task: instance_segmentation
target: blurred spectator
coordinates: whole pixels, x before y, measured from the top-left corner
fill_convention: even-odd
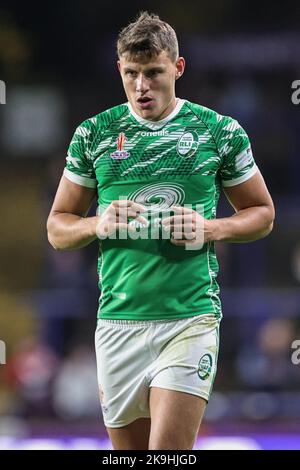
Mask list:
[[[98,395],[98,388],[96,376],[96,367],[94,351],[86,346],[82,345],[74,348],[62,364],[54,384],[53,397],[54,408],[57,414],[62,418],[72,420],[90,417],[91,418],[98,416],[100,417],[100,405]]]
[[[259,331],[256,337],[253,345],[247,345],[242,349],[237,358],[237,371],[240,378],[244,384],[260,391],[276,391],[285,390],[299,385],[300,376],[296,367],[291,363],[291,345],[296,336],[296,331],[291,321],[288,319],[270,319],[265,322]]]
[[[34,416],[51,414],[51,390],[52,382],[58,366],[58,360],[52,350],[35,340],[28,338],[18,345],[17,349],[8,362],[5,371],[5,376],[7,384],[11,391],[17,391],[19,399],[19,410],[21,414]]]

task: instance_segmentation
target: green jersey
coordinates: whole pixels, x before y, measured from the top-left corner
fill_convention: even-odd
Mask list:
[[[202,215],[208,219],[215,218],[218,200],[222,186],[234,186],[247,180],[257,171],[247,134],[237,121],[205,107],[179,98],[175,110],[162,121],[147,121],[135,113],[128,102],[105,111],[85,121],[76,129],[68,151],[67,162],[64,175],[74,183],[91,188],[97,188],[99,207],[107,207],[113,200],[128,199],[141,203],[156,217],[156,222],[171,205],[203,207]],[[217,281],[218,265],[213,242],[205,243],[200,250],[187,250],[183,247],[175,246],[161,235],[143,238],[107,239],[99,242],[99,280],[100,294],[98,318],[109,319],[147,320],[177,319],[204,314],[213,314],[221,318],[221,306]]]

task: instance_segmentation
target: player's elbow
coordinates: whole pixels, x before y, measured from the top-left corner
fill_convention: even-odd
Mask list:
[[[53,220],[53,216],[49,215],[47,222],[47,237],[50,244],[55,250],[63,250],[64,248],[60,242],[56,227],[55,221]]]
[[[52,231],[47,230],[47,235],[48,241],[52,247],[56,250],[63,250],[63,248],[64,247],[60,246],[59,242],[56,238],[51,232]]]
[[[271,222],[267,227],[265,231],[264,236],[268,236],[272,231],[273,230],[274,222]]]
[[[269,206],[269,221],[268,228],[269,232],[270,234],[273,229],[275,218],[275,209],[273,203]]]
[[[275,216],[275,211],[273,203],[272,205],[270,205],[266,206],[266,210],[265,225],[263,232],[263,237],[268,236],[272,231],[274,226]]]
[[[55,250],[60,251],[64,249],[59,245],[59,244],[55,238],[51,236],[51,235],[48,231],[48,240],[50,244]]]

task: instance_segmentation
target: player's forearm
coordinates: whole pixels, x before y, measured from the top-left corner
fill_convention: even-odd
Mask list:
[[[96,239],[96,227],[99,217],[91,217],[83,218],[74,214],[64,213],[57,213],[51,215],[48,220],[47,224],[48,240],[53,247],[58,250],[71,250],[81,248],[87,245]]]
[[[237,213],[230,217],[218,219],[215,219],[214,234],[212,238],[216,241],[224,241],[238,243],[248,242],[257,240],[266,236],[271,232],[273,226],[274,216],[274,211],[273,207],[265,205],[267,206],[262,206],[252,207],[238,211]]]

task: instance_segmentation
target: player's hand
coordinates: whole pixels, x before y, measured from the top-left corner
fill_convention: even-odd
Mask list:
[[[174,212],[173,216],[163,219],[162,223],[163,229],[169,231],[171,243],[177,246],[182,246],[188,249],[201,249],[204,243],[213,240],[213,236],[215,225],[215,220],[210,220],[206,219],[196,211],[192,209],[179,206],[171,206],[169,210]]]
[[[131,223],[133,219],[148,227],[148,222],[146,218],[140,215],[142,212],[146,212],[146,208],[142,205],[130,200],[115,200],[107,207],[99,217],[99,220],[96,227],[96,233],[98,238],[103,240],[110,237],[115,239],[117,232],[122,231],[127,234],[130,231],[134,232],[136,227]]]

